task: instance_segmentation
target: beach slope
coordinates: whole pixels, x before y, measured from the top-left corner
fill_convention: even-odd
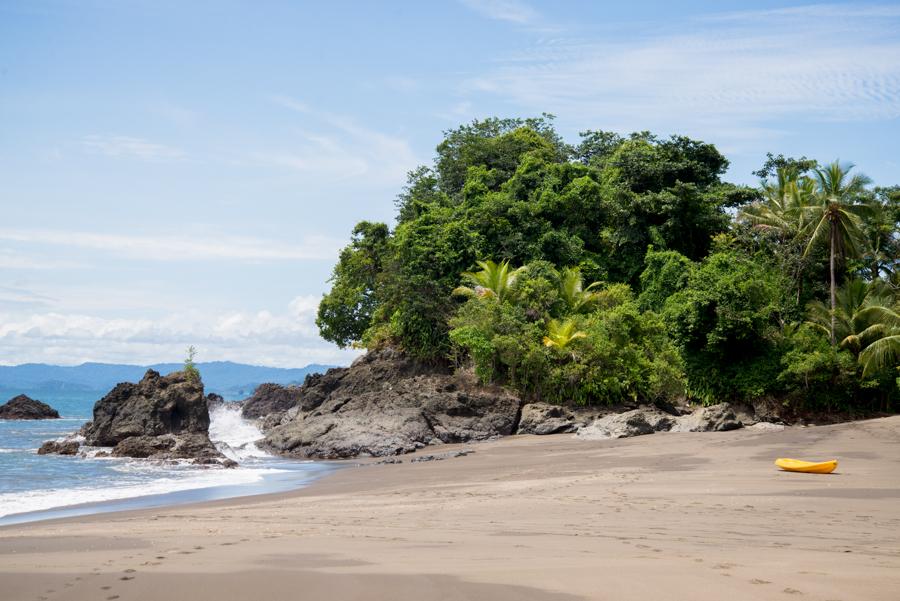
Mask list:
[[[632,600],[894,600],[900,587],[900,416],[824,427],[790,428],[780,432],[668,433],[616,441],[583,441],[564,435],[542,437],[520,436],[470,446],[476,453],[439,461],[347,468],[295,493],[204,504],[0,527],[0,589],[4,600],[126,600],[194,599],[199,601],[308,599],[349,600]],[[772,463],[778,457],[841,461],[834,475],[782,473]],[[453,447],[436,447],[426,452],[443,453]]]

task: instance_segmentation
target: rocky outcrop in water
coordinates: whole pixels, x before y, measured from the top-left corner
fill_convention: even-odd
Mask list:
[[[96,446],[113,446],[125,439],[135,436],[157,436],[167,434],[208,434],[209,414],[201,381],[190,378],[182,372],[175,372],[164,377],[154,370],[148,370],[139,383],[120,383],[94,405],[93,420],[85,429],[84,433],[87,443]]]
[[[482,440],[514,433],[519,420],[520,399],[501,388],[481,386],[465,374],[452,374],[442,369],[420,365],[392,348],[370,353],[357,359],[350,368],[337,368],[309,377],[297,393],[298,401],[291,409],[280,414],[270,414],[263,423],[268,432],[261,446],[283,455],[317,458],[341,458],[359,456],[386,456],[411,452],[428,445]]]
[[[194,459],[197,463],[227,462],[209,439],[209,397],[204,397],[202,383],[181,371],[164,376],[153,370],[148,370],[139,383],[120,383],[94,405],[92,421],[85,424],[81,431],[87,445],[112,447],[111,456],[158,459]],[[61,452],[48,443],[44,444],[45,452]],[[71,440],[59,444],[69,451]]]
[[[54,454],[65,455],[76,455],[79,449],[79,443],[76,441],[45,441],[37,451],[38,455]]]
[[[15,420],[29,420],[52,419],[58,419],[60,416],[57,411],[47,404],[29,397],[23,394],[19,394],[0,406],[0,419]]]

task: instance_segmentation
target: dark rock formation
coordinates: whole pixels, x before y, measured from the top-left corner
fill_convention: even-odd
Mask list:
[[[178,434],[167,434],[156,436],[135,436],[126,438],[116,444],[110,455],[117,457],[150,458],[157,459],[218,459],[222,457],[206,434]]]
[[[214,393],[208,393],[205,398],[208,410],[209,412],[221,405],[225,403],[224,399],[221,395]]]
[[[17,420],[26,420],[55,419],[60,417],[57,411],[45,403],[33,399],[23,394],[21,394],[13,398],[3,405],[0,405],[0,419]]]
[[[112,446],[111,456],[158,459],[201,459],[207,462],[223,463],[225,459],[214,446],[208,437],[209,419],[208,402],[217,400],[218,394],[204,397],[202,383],[179,371],[164,377],[155,371],[149,369],[140,383],[120,383],[109,393],[94,405],[93,419],[80,430],[88,446]],[[46,453],[75,454],[78,442],[67,441],[63,443],[46,442],[41,448]]]
[[[84,432],[87,444],[98,446],[113,446],[132,436],[158,436],[166,434],[200,434],[207,435],[209,426],[209,414],[201,382],[190,378],[182,372],[175,372],[164,377],[155,371],[149,369],[139,383],[121,383],[95,404],[93,412],[94,419]]]
[[[308,378],[298,391],[296,404],[285,413],[268,415],[262,426],[270,428],[261,446],[278,453],[292,456],[326,458],[343,458],[361,455],[386,456],[410,452],[428,445],[481,440],[513,433],[517,425],[521,403],[518,398],[500,388],[480,386],[464,374],[453,375],[445,370],[423,366],[408,359],[396,350],[386,349],[359,357],[350,368],[335,368]]]
[[[79,443],[75,441],[64,441],[60,442],[56,441],[45,441],[37,451],[38,455],[54,454],[65,455],[73,455],[77,454],[79,447]]]
[[[242,415],[246,418],[253,419],[264,417],[272,414],[285,412],[301,403],[301,388],[296,386],[285,386],[269,383],[258,386],[252,395],[243,401]],[[308,375],[306,382],[311,381]]]

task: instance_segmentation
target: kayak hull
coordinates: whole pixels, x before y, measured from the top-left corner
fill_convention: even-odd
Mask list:
[[[784,458],[780,458],[775,461],[775,465],[785,471],[794,472],[822,474],[828,474],[833,472],[837,467],[838,462],[833,460],[822,462],[810,462],[793,459]]]

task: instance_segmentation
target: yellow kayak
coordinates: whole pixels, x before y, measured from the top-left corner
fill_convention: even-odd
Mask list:
[[[775,461],[775,465],[785,471],[822,474],[828,474],[834,471],[838,464],[837,460],[833,460],[822,462],[809,462],[800,460],[785,458],[780,458]]]

